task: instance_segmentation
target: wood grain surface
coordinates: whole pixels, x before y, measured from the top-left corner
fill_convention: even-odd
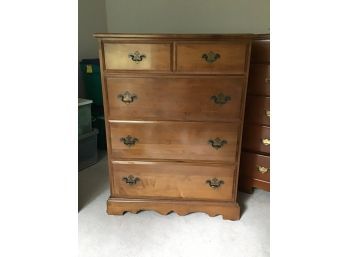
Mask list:
[[[201,72],[216,73],[239,74],[245,74],[247,65],[246,60],[248,48],[248,44],[246,40],[241,42],[219,43],[178,43],[176,46],[176,70],[179,72],[192,72],[196,73]],[[211,63],[207,62],[202,56],[211,52],[218,53],[220,57],[215,61]]]
[[[176,198],[184,200],[234,200],[232,193],[233,178],[235,170],[235,165],[207,165],[190,163],[160,162],[115,161],[113,161],[113,168],[114,188],[112,191],[112,197],[159,198]],[[122,179],[131,175],[140,179],[133,185],[128,184]],[[215,188],[210,187],[207,181],[215,178],[223,183],[219,187]]]
[[[150,70],[169,71],[171,68],[171,44],[160,44],[124,43],[104,43],[105,61],[105,66],[107,70]],[[137,62],[133,61],[129,56],[129,54],[133,54],[138,51],[140,54],[145,56],[141,61]]]
[[[181,215],[199,211],[205,212],[212,216],[222,214],[225,219],[237,220],[240,216],[240,210],[236,200],[241,148],[242,131],[249,66],[251,39],[255,36],[248,34],[239,35],[149,34],[94,34],[98,41],[102,80],[111,196],[108,201],[107,210],[108,214],[122,214],[126,211],[154,210],[164,214],[174,211]],[[217,188],[213,188],[207,181],[224,182]],[[131,184],[131,176],[138,177],[137,183]]]
[[[270,96],[270,66],[267,64],[252,64],[250,67],[250,72],[248,86],[248,93],[249,95],[253,95]]]
[[[239,189],[245,192],[251,193],[253,188],[257,188],[270,191],[270,169],[263,173],[259,171],[257,167],[260,166],[269,169],[270,157],[270,145],[264,145],[262,139],[270,139],[270,90],[270,44],[269,35],[259,35],[253,40],[251,52],[251,60],[248,85],[247,98],[245,110],[245,122],[243,130],[243,151],[241,155],[239,185]]]
[[[267,126],[254,125],[250,124],[246,124],[244,127],[242,144],[242,148],[245,150],[251,151],[252,152],[256,152],[264,154],[270,154],[270,149],[271,145],[265,140],[270,140],[270,128]]]
[[[107,213],[111,215],[122,215],[127,212],[136,213],[147,210],[155,211],[163,215],[166,215],[172,212],[174,212],[181,216],[189,214],[195,212],[202,212],[206,213],[212,217],[219,215],[223,215],[223,219],[232,220],[240,220],[240,208],[237,202],[230,201],[226,202],[214,201],[180,201],[178,200],[142,199],[109,198],[107,202]]]
[[[247,97],[245,111],[245,122],[248,124],[255,124],[269,126],[270,124],[270,115],[268,117],[268,112],[270,113],[270,99],[269,97],[259,96],[248,95]]]
[[[246,177],[256,179],[268,182],[270,182],[270,158],[269,156],[258,154],[247,152],[243,152],[241,158],[241,168],[240,168],[242,177]],[[258,170],[258,166],[261,166],[266,168],[269,169],[266,173],[262,173]]]
[[[117,120],[166,120],[189,121],[235,121],[241,119],[242,109],[242,98],[245,88],[245,79],[241,78],[221,77],[182,77],[178,76],[172,77],[161,77],[150,76],[141,78],[117,77],[107,77],[107,87],[109,102],[109,118]],[[130,103],[123,102],[118,96],[126,92],[136,95],[136,98]],[[219,104],[214,101],[214,97],[217,97],[222,94],[229,99],[223,104]]]
[[[185,122],[159,122],[115,122],[111,124],[111,140],[112,154],[113,158],[122,159],[126,158],[143,159],[189,160],[225,162],[234,163],[236,159],[238,134],[239,130],[239,123],[218,123],[196,122],[185,123]],[[216,139],[217,137],[227,142],[219,149],[214,148],[208,141]],[[119,139],[129,136],[137,138],[138,142],[131,146],[126,145]]]

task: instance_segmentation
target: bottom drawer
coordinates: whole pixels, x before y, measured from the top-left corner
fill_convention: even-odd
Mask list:
[[[224,166],[226,165],[180,163],[168,162],[151,162],[129,161],[112,161],[113,165],[112,170],[113,174],[112,197],[155,198],[177,198],[181,199],[210,200],[234,200],[234,181],[235,165]]]
[[[261,180],[269,182],[270,180],[270,157],[268,156],[251,153],[246,152],[242,152],[241,156],[240,169],[240,176],[243,177],[247,177]]]

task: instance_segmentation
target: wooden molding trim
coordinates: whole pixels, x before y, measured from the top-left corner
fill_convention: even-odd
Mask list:
[[[123,38],[127,39],[127,40],[136,38],[145,39],[161,39],[165,38],[174,39],[172,38],[179,39],[194,39],[192,40],[210,39],[214,40],[221,39],[243,39],[241,38],[248,39],[252,39],[258,34],[168,34],[164,33],[158,34],[140,34],[118,33],[95,33],[92,35],[96,38],[100,38],[107,39],[115,38],[119,40]]]
[[[223,219],[232,220],[240,220],[240,208],[237,202],[218,202],[184,201],[162,200],[138,199],[113,198],[109,198],[107,202],[107,213],[110,215],[122,215],[126,212],[137,213],[144,210],[150,210],[155,211],[163,215],[166,215],[172,212],[174,212],[181,216],[196,212],[202,212],[206,213],[212,217],[219,215],[223,215]]]

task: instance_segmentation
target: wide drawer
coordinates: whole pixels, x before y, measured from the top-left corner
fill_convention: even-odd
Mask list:
[[[243,129],[243,136],[242,145],[243,149],[247,149],[247,150],[269,154],[270,152],[270,131],[269,127],[265,126],[262,126],[246,124]]]
[[[232,121],[241,118],[241,106],[244,89],[244,79],[227,77],[220,77],[216,78],[210,77],[185,78],[179,77],[174,77],[170,78],[162,77],[155,78],[151,77],[141,78],[110,78],[107,78],[107,88],[108,98],[109,118],[117,120],[121,119],[130,120],[179,120],[202,121]]]
[[[219,73],[242,74],[246,72],[249,44],[248,42],[242,42],[237,42],[215,43],[178,43],[176,46],[176,70],[179,72],[192,72],[197,73],[201,72],[208,73]]]
[[[154,162],[120,161],[113,161],[112,168],[113,187],[112,192],[112,197],[121,197],[146,198],[150,197],[157,198],[169,198],[213,200],[233,200],[233,193],[235,166],[195,164],[180,163]]]
[[[265,64],[252,64],[250,68],[248,86],[248,94],[255,95],[271,96],[270,95],[270,66]]]
[[[171,44],[167,44],[147,43],[146,44],[140,43],[104,43],[105,67],[106,70],[148,70],[167,71],[171,70]]]
[[[192,160],[220,161],[229,162],[235,162],[237,147],[237,138],[239,130],[239,123],[219,123],[197,122],[155,122],[116,122],[110,124],[112,156],[117,159],[139,159]]]
[[[270,180],[270,157],[268,156],[262,155],[246,152],[242,152],[241,154],[240,169],[240,176],[242,177],[246,177],[250,178],[257,179],[269,182]]]
[[[246,123],[250,123],[264,125],[269,126],[270,124],[270,99],[269,97],[257,96],[248,95],[246,101],[245,114],[245,118],[244,118]]]

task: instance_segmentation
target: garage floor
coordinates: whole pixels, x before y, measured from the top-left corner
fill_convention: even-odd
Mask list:
[[[79,257],[184,257],[188,256],[211,257],[264,257],[269,256],[270,216],[270,196],[268,192],[257,190],[251,195],[242,193],[239,194],[239,202],[242,212],[241,221],[229,221],[223,220],[221,215],[212,218],[203,213],[195,213],[184,216],[179,216],[175,213],[164,216],[152,211],[144,211],[137,214],[127,213],[123,216],[107,216],[106,211],[106,201],[109,195],[106,156],[102,153],[102,158],[97,164],[79,172]]]

